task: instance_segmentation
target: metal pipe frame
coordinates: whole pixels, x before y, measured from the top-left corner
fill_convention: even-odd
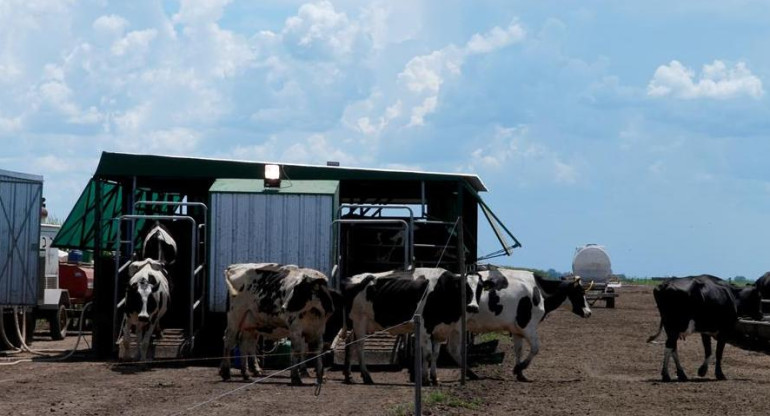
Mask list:
[[[337,218],[341,218],[341,212],[343,208],[347,208],[352,211],[355,209],[369,208],[386,209],[394,209],[407,210],[409,214],[408,242],[410,259],[410,263],[413,263],[414,253],[414,226],[415,222],[413,210],[409,206],[401,205],[396,205],[358,204],[342,204],[338,209]]]
[[[127,243],[122,240],[120,222],[125,221],[134,221],[139,219],[152,220],[179,220],[191,222],[191,247],[195,247],[198,240],[197,232],[198,230],[195,219],[189,216],[171,215],[124,215],[117,218],[113,218],[112,221],[117,223],[117,231],[115,253],[115,267],[113,297],[114,318],[113,323],[114,328],[112,340],[113,346],[117,340],[117,337],[121,329],[118,323],[117,305],[119,272],[120,268],[121,245]],[[194,291],[195,265],[196,255],[194,254],[190,260],[190,308],[189,313],[188,336],[190,340],[190,348],[192,349],[194,345],[194,334],[193,329],[194,315],[194,311],[192,307],[194,303]]]
[[[345,223],[354,224],[375,224],[380,223],[401,224],[405,230],[409,230],[409,224],[405,221],[401,219],[334,219],[331,224],[332,227],[336,227],[338,238],[337,244],[335,244],[335,260],[337,265],[340,265],[337,269],[341,269],[341,264],[340,246],[339,242],[341,239],[341,224]],[[404,270],[408,270],[413,264],[413,260],[409,256],[409,247],[410,245],[407,240],[404,245]],[[339,290],[340,286],[339,285],[342,277],[341,274],[335,283],[335,288]]]

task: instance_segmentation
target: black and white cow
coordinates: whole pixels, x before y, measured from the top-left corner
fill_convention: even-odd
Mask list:
[[[121,306],[124,312],[124,324],[119,355],[120,359],[128,359],[130,352],[130,334],[133,327],[136,337],[137,347],[137,358],[142,362],[146,361],[153,333],[158,329],[159,321],[167,311],[170,298],[168,277],[163,263],[152,259],[146,259],[139,261],[133,261],[128,265],[129,280],[124,298],[121,302]]]
[[[422,324],[420,328],[423,365],[423,380],[428,381],[428,363],[430,367],[430,381],[435,384],[438,382],[436,375],[436,361],[440,345],[451,337],[459,337],[461,313],[461,277],[440,268],[418,268],[411,271],[394,271],[371,274],[367,273],[354,276],[342,287],[348,319],[351,323],[355,339],[361,341],[357,343],[360,373],[365,384],[374,384],[366,365],[364,349],[365,335],[390,328],[388,332],[394,335],[411,333],[415,330],[412,320],[418,306],[422,307]],[[466,307],[470,312],[478,309],[473,295],[475,288],[468,285],[466,289]],[[345,381],[350,382],[350,366],[349,349],[346,349]],[[459,348],[449,351],[453,358],[459,363]]]
[[[716,352],[715,375],[720,381],[725,379],[721,366],[722,356],[725,344],[735,335],[735,327],[739,317],[746,316],[756,319],[761,319],[759,292],[756,287],[738,287],[711,275],[689,276],[691,277],[672,278],[658,285],[653,292],[661,318],[658,332],[649,338],[647,342],[652,342],[665,329],[666,337],[663,364],[661,373],[663,381],[671,381],[668,371],[669,357],[673,357],[677,371],[678,381],[686,381],[687,377],[680,363],[677,352],[677,339],[684,339],[689,333],[700,332],[705,354],[705,360],[698,370],[698,375],[702,377],[706,375],[711,354],[711,336],[717,340]]]
[[[334,312],[334,302],[328,286],[328,278],[322,273],[312,269],[272,263],[231,264],[225,271],[225,281],[229,290],[229,308],[227,316],[227,328],[224,335],[224,358],[221,363],[220,374],[225,381],[230,378],[229,351],[237,345],[242,352],[250,353],[256,350],[256,341],[259,336],[268,340],[290,339],[292,347],[292,365],[296,364],[309,348],[316,356],[322,352],[324,331],[327,321]],[[298,368],[294,366],[291,373],[291,384],[302,384]],[[323,364],[320,358],[316,362],[317,383],[322,383]],[[246,368],[247,359],[241,361],[241,373],[244,380],[249,378]],[[255,362],[255,373],[260,373],[259,365]]]
[[[174,239],[167,228],[157,220],[150,229],[146,232],[142,246],[142,258],[151,258],[169,265],[173,264],[176,260],[177,254],[177,245]]]
[[[538,325],[547,315],[568,300],[573,313],[584,318],[590,317],[591,311],[585,297],[585,291],[579,279],[567,280],[549,280],[532,271],[494,268],[489,270],[479,271],[475,278],[479,279],[475,295],[478,305],[478,312],[469,314],[467,318],[467,331],[477,334],[482,333],[506,331],[513,337],[515,361],[514,373],[518,381],[528,381],[523,372],[530,364],[535,355],[539,352]],[[525,339],[529,345],[529,355],[522,361],[522,347]],[[469,280],[475,277],[469,274]]]

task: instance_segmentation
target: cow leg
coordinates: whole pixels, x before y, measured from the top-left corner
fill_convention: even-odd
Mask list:
[[[461,351],[461,342],[464,342],[463,338],[459,331],[451,333],[449,340],[447,344],[447,350],[454,360],[457,366],[460,367],[462,362]],[[478,375],[473,372],[469,366],[466,370],[466,375],[468,379],[473,380],[477,380],[479,379]]]
[[[119,358],[122,360],[128,360],[130,357],[130,333],[131,327],[130,320],[127,316],[124,321],[125,323],[123,329],[121,341],[121,347],[119,353]]]
[[[429,356],[430,367],[429,380],[432,385],[436,386],[440,383],[437,377],[437,371],[436,367],[437,363],[437,358],[440,352],[441,343],[431,340],[430,345],[430,358]]]
[[[231,378],[230,365],[230,354],[231,350],[236,343],[237,339],[237,335],[236,331],[232,330],[228,323],[228,327],[225,331],[223,338],[224,349],[223,350],[223,358],[221,362],[220,367],[219,373],[223,380],[227,380]]]
[[[303,361],[307,358],[308,344],[303,340],[300,344],[300,350],[299,361]],[[310,377],[308,370],[307,364],[305,362],[299,366],[298,370],[301,377]]]
[[[302,360],[305,343],[300,331],[299,333],[295,330],[290,334],[291,346],[291,380],[290,385],[302,385],[303,383],[300,375],[299,364]]]
[[[518,381],[525,382],[531,381],[523,375],[523,371],[529,366],[534,357],[539,351],[539,341],[536,332],[532,331],[527,338],[513,334],[514,348],[514,354],[516,358],[516,363],[513,371]],[[524,339],[528,340],[530,350],[526,358],[522,361],[521,359]]]
[[[250,380],[248,368],[250,366],[249,359],[253,364],[256,357],[252,355],[256,353],[257,344],[256,346],[256,336],[246,331],[241,331],[239,339],[238,346],[240,357],[240,370],[243,380]]]
[[[322,334],[317,337],[315,342],[308,345],[316,357],[316,384],[319,385],[323,383],[324,369],[322,357],[321,355],[323,351],[323,336]]]
[[[346,330],[345,345],[344,368],[343,374],[344,376],[344,384],[352,384],[351,371],[351,346],[350,342],[355,338],[353,334],[348,334]]]
[[[357,344],[359,363],[359,368],[364,384],[374,384],[373,380],[366,366],[365,359],[365,340],[367,324],[363,318],[353,323],[353,328],[356,340],[361,340]]]
[[[143,335],[141,341],[141,349],[140,347],[141,355],[140,361],[144,367],[146,366],[148,361],[148,355],[150,348],[152,337],[155,327],[155,322],[151,322],[146,324],[144,328]]]
[[[701,334],[701,337],[704,349],[705,356],[704,360],[702,364],[699,368],[697,374],[701,377],[705,377],[707,373],[708,369],[709,362],[712,353],[710,336],[705,334]]]
[[[421,376],[423,385],[427,385],[431,381],[429,377],[430,367],[435,367],[435,363],[438,354],[433,354],[433,343],[424,328],[419,328],[422,332],[421,336],[422,370]],[[440,344],[437,344],[440,348]]]
[[[726,380],[726,378],[722,371],[721,365],[722,361],[722,357],[725,345],[725,340],[721,338],[717,339],[716,352],[715,375],[718,380]]]
[[[678,381],[687,381],[688,379],[679,359],[677,351],[677,342],[679,334],[677,332],[667,331],[667,339],[665,344],[664,357],[662,376],[662,380],[666,382],[671,381],[671,379],[668,373],[668,361],[669,357],[673,358],[676,367],[677,377]]]

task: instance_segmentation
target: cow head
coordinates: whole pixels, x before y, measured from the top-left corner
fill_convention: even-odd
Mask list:
[[[467,273],[466,294],[466,312],[471,313],[479,313],[479,299],[485,282],[483,281],[478,273]]]
[[[591,289],[593,285],[592,281],[587,288],[583,287],[580,277],[576,276],[573,281],[567,281],[563,283],[566,293],[567,298],[570,302],[572,307],[572,312],[581,317],[586,318],[590,317],[592,312],[585,297],[585,292]]]
[[[324,276],[317,272],[318,276],[311,273],[305,272],[302,276],[300,281],[288,292],[281,307],[281,311],[285,313],[293,313],[298,312],[305,308],[311,303],[320,303],[321,308],[326,315],[331,314],[334,309],[334,305],[333,300],[328,288],[327,281]]]
[[[129,272],[130,278],[129,283],[126,289],[127,310],[131,312],[137,312],[139,320],[144,322],[149,321],[151,316],[158,311],[157,296],[153,296],[156,292],[161,291],[168,292],[168,286],[166,272],[162,263],[151,259],[144,260],[131,262],[129,266]]]
[[[739,289],[736,295],[736,303],[738,316],[749,317],[760,322],[763,318],[762,308],[761,305],[762,299],[759,288],[754,285]]]

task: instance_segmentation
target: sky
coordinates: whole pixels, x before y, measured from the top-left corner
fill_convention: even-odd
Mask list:
[[[646,277],[708,273],[723,277],[744,276],[753,280],[770,269],[770,99],[769,8],[766,0],[523,1],[391,0],[353,1],[229,0],[133,1],[81,0],[0,0],[0,169],[43,175],[49,215],[63,221],[96,168],[102,151],[312,164],[339,161],[341,166],[476,173],[490,190],[483,198],[523,244],[512,256],[494,259],[497,264],[569,271],[576,247],[592,242],[606,247],[615,273]],[[489,227],[481,226],[479,256],[500,249]]]

